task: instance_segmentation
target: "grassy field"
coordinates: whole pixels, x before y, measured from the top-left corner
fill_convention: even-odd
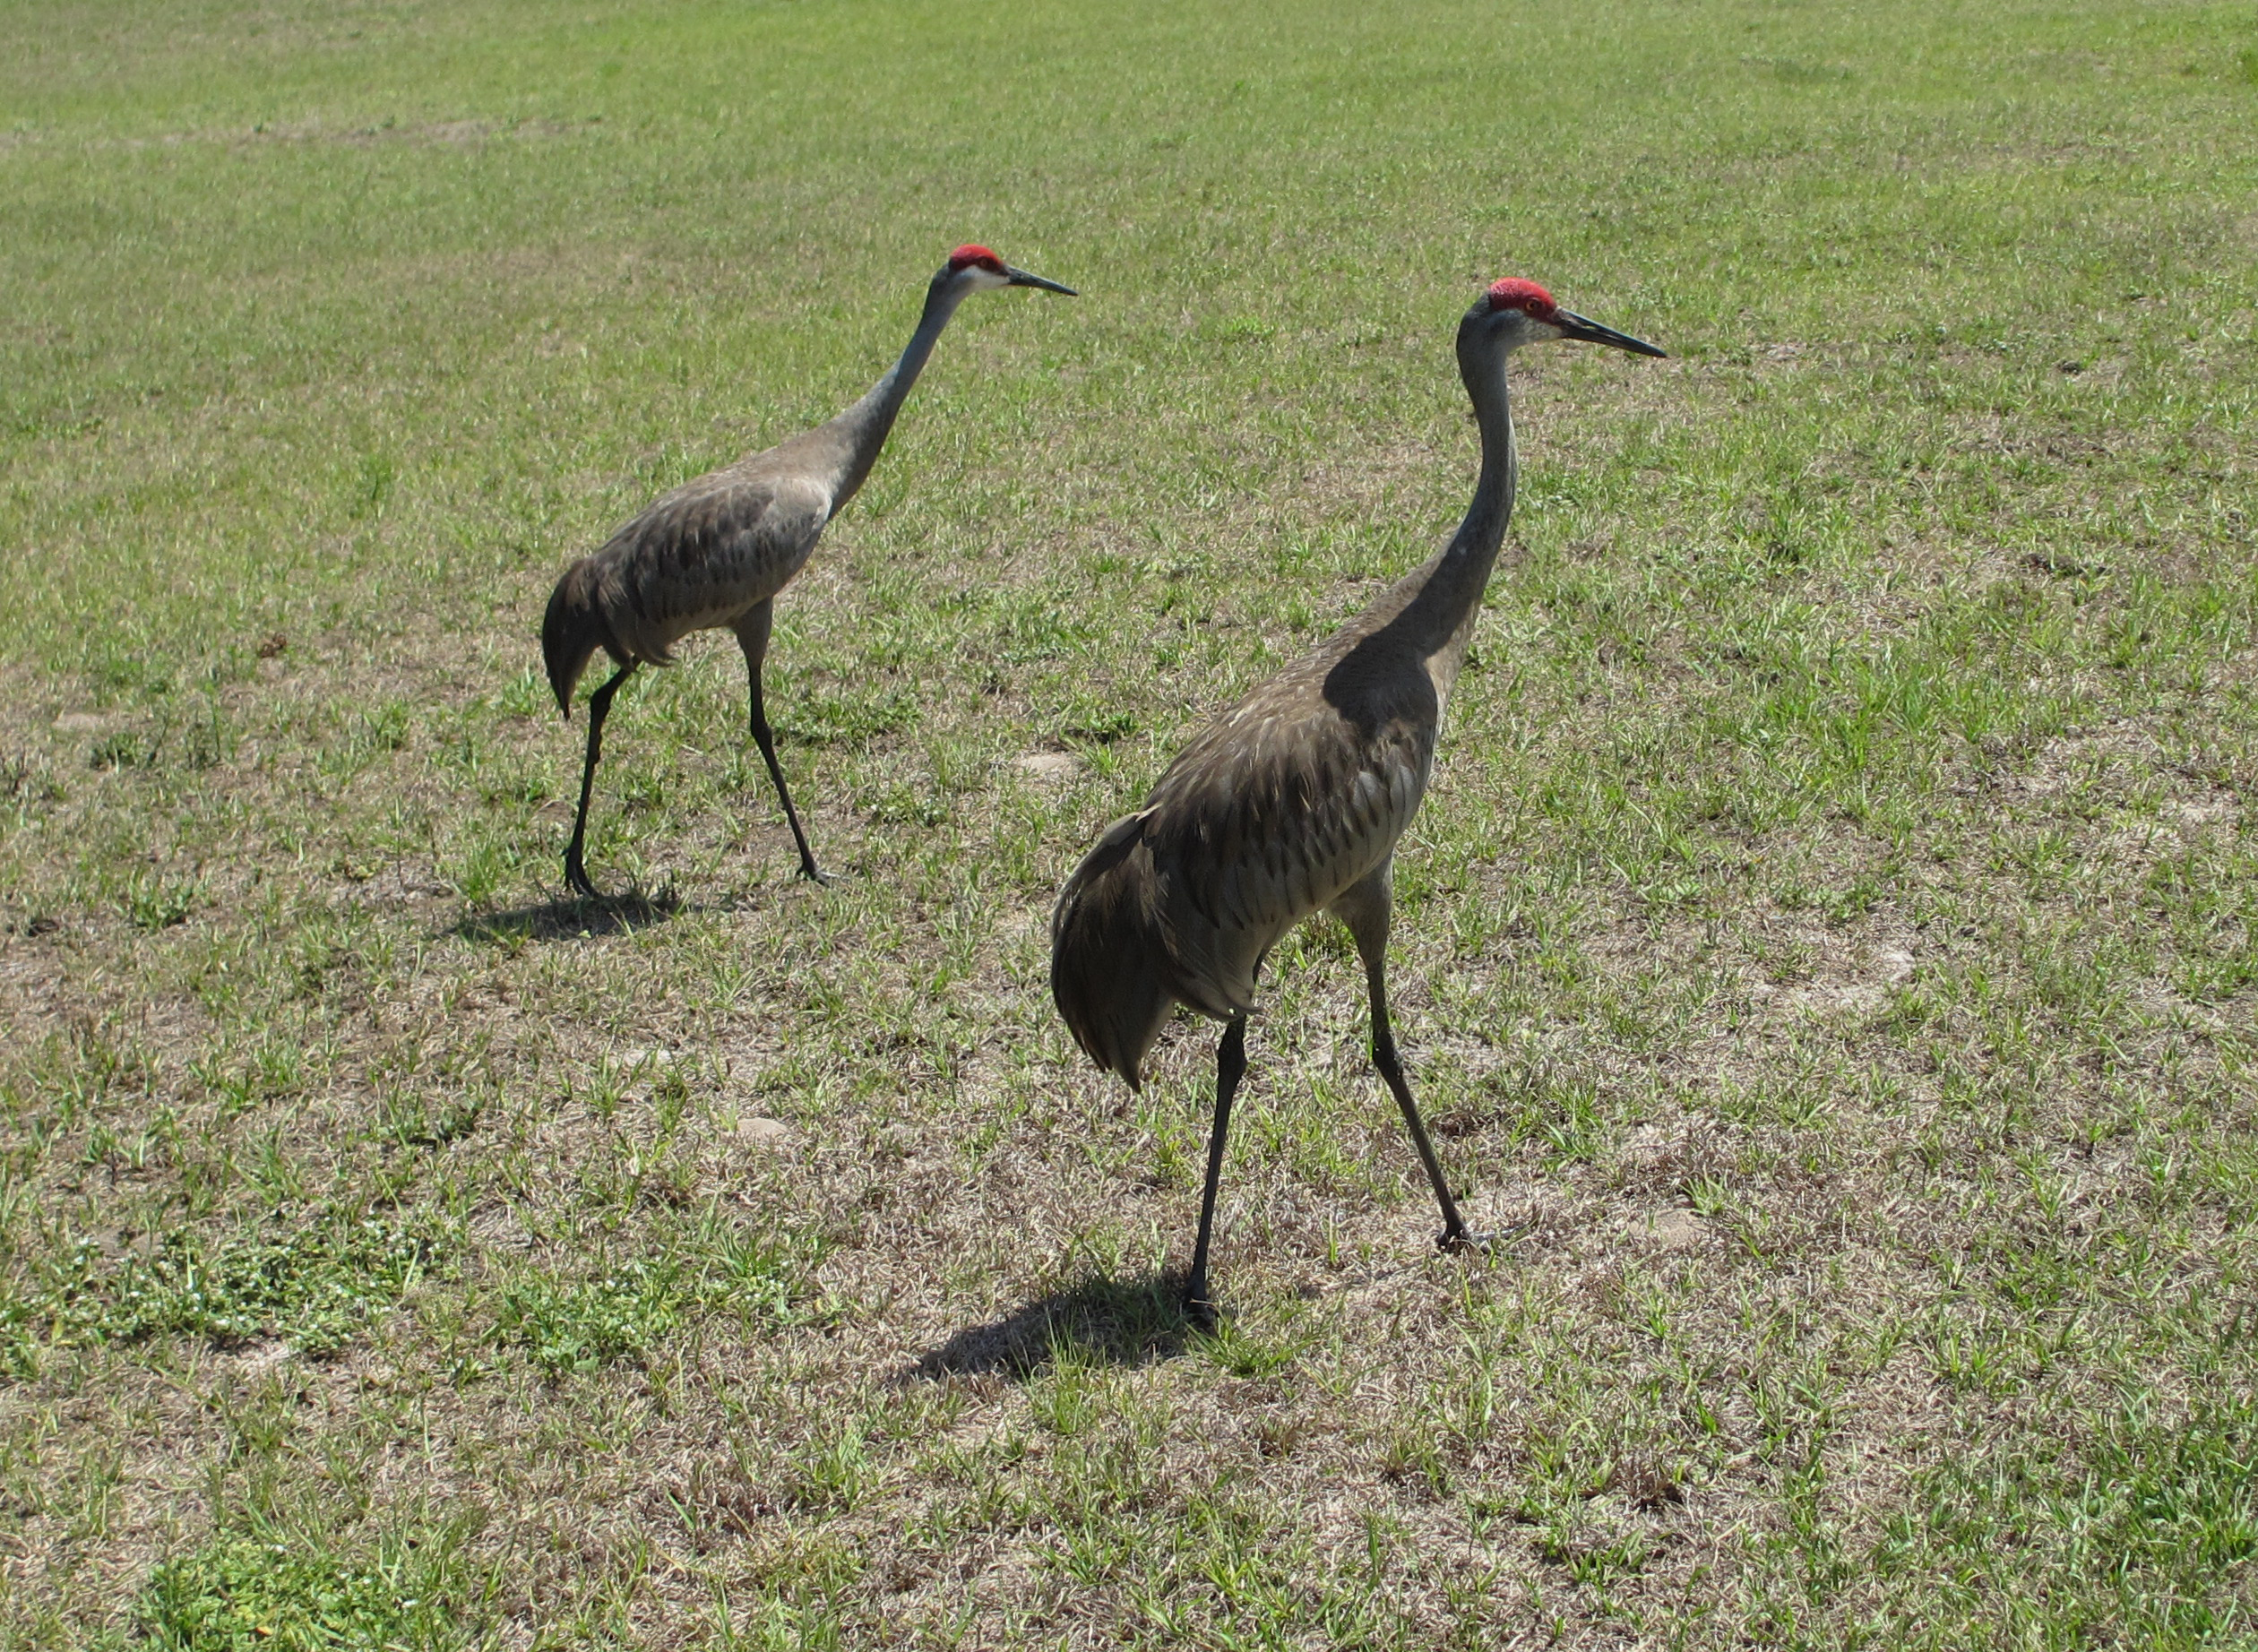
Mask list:
[[[2245,4],[77,4],[0,9],[0,1645],[13,1647],[2202,1647],[2258,1639],[2258,16]],[[1045,920],[1058,881],[1206,714],[1349,615],[1453,523],[1475,465],[1450,331],[1483,280],[1505,273],[1673,351],[1667,363],[1559,348],[1518,364],[1523,496],[1421,818],[1399,856],[1398,1036],[1472,1217],[1519,1234],[1486,1260],[1434,1256],[1429,1194],[1376,1079],[1346,935],[1311,928],[1274,954],[1220,1212],[1221,1333],[1199,1337],[1167,1304],[1194,1220],[1213,1030],[1181,1024],[1141,1098],[1087,1069],[1047,1003]],[[660,488],[829,414],[891,359],[945,249],[969,238],[1084,293],[976,298],[942,344],[875,477],[780,605],[768,703],[831,889],[806,886],[743,725],[742,665],[726,636],[633,683],[613,717],[589,861],[612,901],[563,901],[559,865],[582,733],[547,705],[533,633],[556,573]]]

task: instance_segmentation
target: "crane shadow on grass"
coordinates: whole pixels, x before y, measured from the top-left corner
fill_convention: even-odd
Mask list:
[[[685,904],[669,883],[650,891],[633,887],[619,894],[589,898],[568,897],[495,912],[470,914],[460,920],[447,933],[472,942],[513,943],[583,939],[633,933],[667,922],[685,910]]]
[[[1021,1305],[997,1320],[961,1329],[898,1375],[898,1381],[940,1381],[952,1377],[993,1375],[1021,1382],[1062,1360],[1097,1364],[1139,1366],[1173,1358],[1185,1352],[1203,1333],[1184,1309],[1182,1275],[1154,1273],[1121,1280],[1095,1274],[1071,1286]]]

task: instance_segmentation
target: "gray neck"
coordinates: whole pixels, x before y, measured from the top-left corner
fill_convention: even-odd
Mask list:
[[[1421,573],[1421,589],[1405,614],[1418,613],[1421,638],[1439,693],[1447,695],[1470,641],[1483,597],[1513,512],[1517,478],[1517,460],[1505,374],[1507,354],[1496,335],[1471,318],[1459,331],[1457,350],[1462,376],[1471,400],[1481,442],[1481,469],[1473,496],[1459,528],[1445,548]]]
[[[845,505],[866,479],[911,389],[922,371],[937,340],[970,289],[959,282],[944,280],[932,285],[919,323],[896,364],[860,399],[821,428],[835,445],[839,468],[831,507],[833,514]]]

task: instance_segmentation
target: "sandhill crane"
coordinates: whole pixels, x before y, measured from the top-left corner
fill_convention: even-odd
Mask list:
[[[555,589],[544,619],[542,641],[547,678],[567,720],[574,685],[599,647],[617,668],[590,697],[585,763],[575,824],[565,858],[565,881],[581,897],[595,897],[583,864],[585,828],[604,723],[616,692],[640,664],[670,665],[672,646],[690,632],[727,626],[737,633],[749,671],[750,727],[794,835],[804,876],[824,882],[792,804],[764,713],[762,675],[775,596],[806,564],[823,527],[861,487],[941,332],[966,296],[987,288],[1030,287],[1073,296],[1073,289],[1006,264],[984,245],[958,246],[929,284],[921,320],[898,361],[863,398],[826,423],[674,488],[618,529],[601,548],[568,567]]]
[[[1224,1022],[1200,1225],[1185,1291],[1187,1310],[1202,1320],[1213,1314],[1206,1269],[1231,1102],[1245,1068],[1245,1029],[1265,953],[1297,921],[1330,910],[1350,930],[1366,974],[1374,1063],[1398,1103],[1443,1214],[1442,1249],[1476,1245],[1452,1196],[1397,1058],[1385,1005],[1385,949],[1391,923],[1391,856],[1425,795],[1444,704],[1462,662],[1513,505],[1517,464],[1504,368],[1521,346],[1553,340],[1587,340],[1655,357],[1665,352],[1563,309],[1535,282],[1504,279],[1489,287],[1460,323],[1455,349],[1480,433],[1482,464],[1471,503],[1448,544],[1323,644],[1260,686],[1202,731],[1166,770],[1142,810],[1111,824],[1063,888],[1052,920],[1054,1001],[1082,1050],[1137,1088],[1143,1059],[1177,1003]]]

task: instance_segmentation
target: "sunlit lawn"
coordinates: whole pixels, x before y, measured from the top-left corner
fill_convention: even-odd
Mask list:
[[[24,0],[0,29],[0,1645],[1263,1647],[2233,1645],[2258,1632],[2253,1275],[2258,643],[2258,28],[2247,5],[53,5]],[[1471,1216],[1519,1233],[1488,1259],[1437,1258],[1419,1169],[1370,1068],[1352,948],[1314,928],[1273,954],[1221,1210],[1222,1335],[1195,1336],[1169,1305],[1196,1210],[1213,1029],[1184,1023],[1141,1097],[1087,1069],[1048,1005],[1045,923],[1058,881],[1209,712],[1327,632],[1449,531],[1476,462],[1450,331],[1481,282],[1511,272],[1673,352],[1666,363],[1562,348],[1517,362],[1521,507],[1398,881],[1398,1036]],[[875,476],[780,604],[767,698],[831,889],[806,886],[744,724],[742,661],[724,634],[623,692],[599,779],[589,864],[616,900],[566,902],[559,874],[584,725],[557,722],[533,635],[556,573],[661,488],[829,415],[900,349],[933,268],[965,238],[1083,291],[977,298],[943,341]]]

